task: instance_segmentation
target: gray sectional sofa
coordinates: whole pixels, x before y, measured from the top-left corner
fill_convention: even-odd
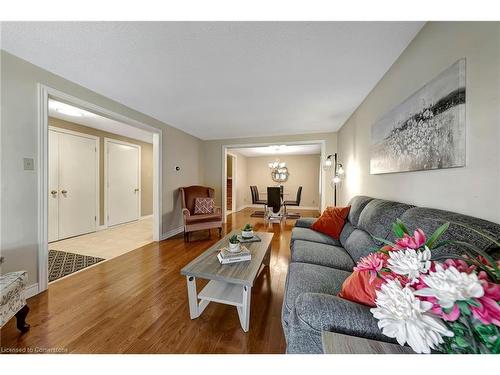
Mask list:
[[[339,241],[309,228],[315,219],[306,217],[297,221],[291,237],[291,260],[287,276],[282,312],[282,323],[287,343],[287,353],[322,353],[321,334],[322,330],[335,332],[389,342],[395,342],[382,334],[368,307],[337,297],[343,282],[350,274],[355,263],[362,257],[379,248],[383,244],[375,242],[372,236],[393,240],[391,224],[399,217],[411,231],[420,227],[429,235],[444,222],[461,223],[488,233],[494,237],[500,239],[500,225],[492,222],[442,210],[417,207],[402,203],[361,196],[356,196],[350,202],[351,208]],[[491,243],[476,233],[461,226],[452,224],[443,239],[460,239],[476,245],[498,256],[498,248],[494,248]],[[459,249],[450,246],[434,251],[434,255],[462,253]]]

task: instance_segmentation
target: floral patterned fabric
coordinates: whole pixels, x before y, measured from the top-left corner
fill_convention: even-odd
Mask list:
[[[6,274],[0,276],[0,328],[11,319],[22,307],[26,305],[25,290],[27,283],[27,271],[19,271]]]

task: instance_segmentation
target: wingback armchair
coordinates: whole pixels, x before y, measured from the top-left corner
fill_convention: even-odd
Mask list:
[[[189,242],[189,233],[194,231],[203,230],[209,230],[209,234],[211,228],[219,228],[219,238],[222,232],[222,215],[220,207],[214,207],[213,213],[207,214],[195,214],[195,202],[196,198],[213,198],[215,191],[211,187],[197,186],[190,186],[188,187],[180,187],[180,191],[182,203],[182,210],[184,222],[184,239]]]

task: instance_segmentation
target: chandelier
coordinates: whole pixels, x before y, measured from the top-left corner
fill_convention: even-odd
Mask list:
[[[268,164],[268,168],[269,166],[271,172],[271,176],[274,182],[280,182],[278,183],[286,182],[289,176],[288,168],[286,167],[286,163],[282,161],[281,163],[279,159],[271,163],[270,161]]]

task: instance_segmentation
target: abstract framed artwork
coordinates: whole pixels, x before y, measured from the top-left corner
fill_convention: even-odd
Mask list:
[[[371,129],[371,145],[370,174],[378,174],[459,167],[465,166],[466,132],[465,116],[466,94],[466,63],[465,58],[456,62],[374,123]]]

